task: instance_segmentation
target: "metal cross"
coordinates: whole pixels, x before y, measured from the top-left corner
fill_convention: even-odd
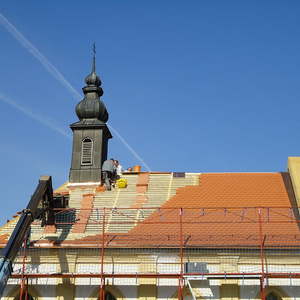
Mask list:
[[[92,50],[93,52],[94,57],[96,54],[96,46],[94,41]]]

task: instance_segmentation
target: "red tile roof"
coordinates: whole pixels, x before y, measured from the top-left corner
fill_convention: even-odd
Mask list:
[[[299,211],[295,208],[295,201],[290,180],[288,173],[217,173],[200,175],[200,183],[196,186],[187,186],[178,189],[176,195],[171,198],[144,220],[127,233],[121,234],[107,233],[106,241],[110,246],[123,247],[177,247],[181,244],[187,247],[258,247],[262,241],[268,246],[300,246],[300,234],[297,220]],[[73,241],[75,245],[85,242],[98,244],[101,239],[100,234]],[[182,230],[182,241],[180,234]]]
[[[201,174],[199,186],[187,186],[178,190],[175,196],[170,199],[162,206],[160,211],[156,211],[147,219],[131,230],[129,234],[133,236],[152,234],[152,238],[162,236],[162,245],[173,244],[174,242],[165,240],[168,236],[172,239],[179,240],[173,235],[178,235],[180,231],[179,213],[177,208],[184,208],[182,218],[182,229],[186,245],[209,245],[213,246],[236,245],[258,245],[261,237],[265,239],[265,243],[270,245],[279,243],[286,244],[288,236],[300,234],[299,228],[295,218],[297,211],[292,210],[293,200],[290,181],[287,173],[221,173],[217,174]],[[262,221],[262,234],[260,237],[259,217]],[[268,209],[254,209],[254,207],[272,207]]]
[[[258,207],[263,206],[267,207],[290,206],[290,201],[284,179],[285,173],[215,173],[213,174],[204,174],[200,175],[200,182],[199,186],[189,186],[179,189],[176,195],[169,200],[163,207]]]

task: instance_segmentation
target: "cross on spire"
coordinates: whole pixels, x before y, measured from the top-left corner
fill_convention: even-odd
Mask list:
[[[96,46],[94,41],[92,48],[93,56],[92,71],[93,72],[95,73],[96,69]]]
[[[94,41],[93,46],[93,48],[92,48],[94,56],[95,56],[96,52],[96,45]]]

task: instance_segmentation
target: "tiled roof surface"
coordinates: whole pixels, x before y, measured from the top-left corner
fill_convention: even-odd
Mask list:
[[[290,179],[288,173],[216,173],[212,174],[186,173],[184,177],[177,177],[170,173],[141,173],[125,175],[129,186],[125,189],[115,189],[107,191],[95,186],[77,186],[69,187],[65,184],[54,193],[70,194],[69,207],[77,209],[59,215],[61,221],[69,221],[56,226],[40,227],[39,222],[35,222],[32,227],[32,239],[43,245],[50,240],[56,245],[79,245],[100,246],[104,206],[108,215],[105,222],[106,240],[113,246],[133,247],[138,246],[178,246],[180,239],[179,235],[182,228],[183,243],[187,246],[257,246],[262,237],[267,245],[276,244],[287,244],[288,241],[300,239],[297,221],[298,215]],[[12,232],[13,223],[5,230],[0,230],[0,235]],[[259,217],[262,222],[262,228],[259,227]],[[260,210],[257,207],[268,207]],[[183,223],[180,230],[180,219]],[[71,225],[72,219],[76,223]],[[297,239],[290,237],[297,235]]]
[[[134,228],[129,233],[134,236],[143,235],[150,233],[154,236],[167,236],[171,233],[180,233],[179,222],[174,223],[179,217],[178,211],[171,208],[178,207],[184,208],[182,218],[182,229],[184,236],[189,239],[187,245],[199,244],[206,245],[254,245],[259,243],[259,217],[262,222],[262,234],[266,244],[286,243],[287,239],[282,237],[299,234],[299,228],[295,218],[297,211],[292,210],[294,201],[288,174],[284,173],[221,173],[217,174],[201,174],[199,186],[188,186],[178,190],[176,195],[167,201],[161,208],[170,209],[164,212],[155,212],[146,220]],[[252,209],[255,207],[272,207],[268,209]],[[162,241],[162,245],[170,242]],[[210,208],[201,210],[201,208]]]
[[[210,174],[202,174],[200,178],[200,185],[196,186],[188,186],[179,190],[176,195],[169,200],[163,207],[262,207],[285,207],[291,205],[284,179],[287,175],[284,173],[214,173]]]

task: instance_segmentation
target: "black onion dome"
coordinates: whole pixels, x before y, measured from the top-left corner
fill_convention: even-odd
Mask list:
[[[108,121],[108,113],[104,103],[99,99],[103,95],[103,91],[101,87],[101,81],[96,73],[95,68],[95,55],[93,58],[92,71],[85,79],[86,85],[83,89],[85,96],[83,100],[79,102],[76,106],[76,114],[80,120],[87,119],[97,119],[105,123]]]
[[[82,101],[77,104],[76,109],[76,113],[78,117],[80,120],[85,119],[97,119],[105,123],[108,121],[108,113],[106,108],[104,104],[101,100],[97,99],[88,99],[84,98]]]
[[[86,84],[89,86],[95,86],[99,87],[101,84],[102,83],[100,79],[97,74],[93,71],[92,73],[88,75],[85,79]]]

